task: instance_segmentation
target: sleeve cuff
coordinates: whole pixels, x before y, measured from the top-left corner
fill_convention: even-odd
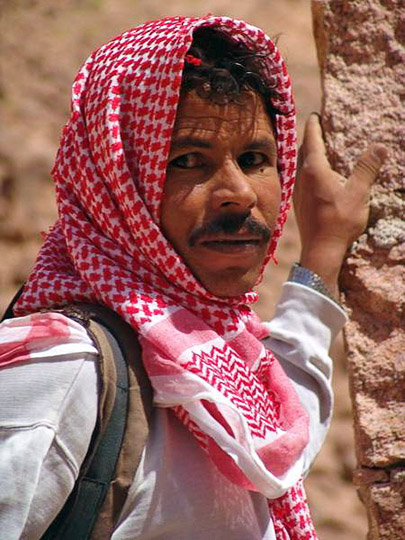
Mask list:
[[[291,331],[294,335],[309,336],[316,336],[318,343],[328,350],[332,341],[341,330],[348,318],[342,307],[330,298],[311,288],[299,283],[291,282],[286,282],[283,286],[280,299],[276,306],[275,314],[272,320],[266,324],[272,338],[282,338]]]

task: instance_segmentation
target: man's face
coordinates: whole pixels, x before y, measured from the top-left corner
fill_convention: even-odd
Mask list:
[[[245,93],[240,103],[217,105],[198,96],[194,90],[181,97],[173,133],[161,211],[161,224],[164,234],[207,290],[219,297],[240,295],[251,289],[257,281],[279,210],[281,191],[277,170],[277,152],[272,126],[261,97],[253,92]]]

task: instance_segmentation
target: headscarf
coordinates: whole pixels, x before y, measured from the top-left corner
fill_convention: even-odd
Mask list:
[[[265,56],[262,78],[270,85],[277,83],[278,96],[272,103],[280,112],[276,118],[278,164],[282,193],[279,216],[262,270],[273,254],[285,220],[295,174],[296,150],[295,112],[288,73],[275,44],[260,30],[242,21],[208,15],[203,18],[169,18],[144,24],[122,34],[93,53],[84,64],[73,84],[71,117],[64,129],[53,172],[57,192],[58,220],[47,236],[15,312],[20,315],[80,301],[104,303],[118,313],[137,331],[142,348],[142,358],[154,389],[154,405],[161,407],[170,407],[195,436],[219,470],[235,483],[247,489],[260,492],[270,500],[270,510],[279,538],[315,538],[300,479],[302,468],[302,452],[308,440],[308,420],[290,383],[277,361],[261,342],[267,331],[249,306],[258,296],[252,291],[239,297],[218,298],[205,289],[162,233],[160,225],[160,210],[171,138],[179,97],[185,56],[191,45],[194,30],[204,26],[214,27],[251,50]]]

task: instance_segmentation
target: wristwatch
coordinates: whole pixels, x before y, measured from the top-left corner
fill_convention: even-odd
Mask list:
[[[342,307],[340,303],[336,300],[331,292],[320,276],[308,269],[302,266],[298,263],[294,263],[289,274],[287,281],[301,284],[306,286],[322,294],[330,299],[336,303],[340,307]]]

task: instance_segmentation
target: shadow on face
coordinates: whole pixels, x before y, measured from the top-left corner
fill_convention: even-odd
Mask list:
[[[161,211],[161,224],[163,232],[198,280],[213,294],[220,297],[241,295],[251,289],[257,282],[267,250],[272,231],[276,223],[281,197],[281,189],[277,171],[277,149],[271,122],[261,96],[251,91],[244,92],[240,101],[222,104],[214,103],[203,98],[194,90],[181,95],[173,132]]]

